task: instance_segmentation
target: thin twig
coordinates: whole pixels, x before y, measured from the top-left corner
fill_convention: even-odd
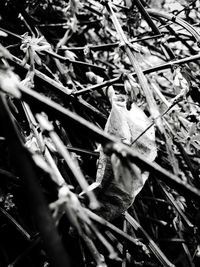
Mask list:
[[[31,236],[17,221],[4,209],[0,207],[0,211],[5,217],[17,230],[18,231],[22,234],[23,238],[24,236],[26,240],[31,241],[32,237]]]
[[[79,116],[68,110],[51,100],[30,89],[21,87],[20,90],[22,94],[24,100],[28,102],[30,106],[34,106],[34,109],[45,111],[52,116],[60,119],[65,121],[67,120],[71,122],[75,126],[81,128],[83,132],[88,133],[98,141],[102,143],[105,146],[107,143],[107,148],[110,153],[115,153],[119,146],[121,150],[127,153],[128,158],[135,163],[156,174],[159,175],[159,179],[163,180],[168,183],[173,185],[176,189],[189,194],[193,197],[199,200],[200,198],[200,191],[192,186],[191,186],[183,181],[178,177],[170,173],[156,163],[147,161],[146,158],[140,155],[125,145],[120,142],[119,139],[104,132],[100,129],[94,125]]]
[[[8,145],[11,153],[13,157],[16,170],[19,175],[22,179],[26,189],[26,196],[28,200],[30,207],[36,223],[44,241],[45,248],[49,257],[49,259],[52,265],[58,267],[70,266],[70,262],[69,257],[65,251],[51,215],[37,180],[38,180],[38,176],[37,169],[30,155],[24,146],[19,135],[19,133],[15,124],[7,103],[6,96],[1,93],[0,96],[0,110],[1,108],[0,117],[1,122],[4,126],[4,133],[8,141]]]
[[[160,249],[151,238],[147,233],[135,219],[127,212],[125,212],[125,217],[127,221],[131,224],[136,231],[140,231],[144,237],[147,241],[147,245],[149,248],[157,258],[163,266],[174,267],[176,266],[170,262],[163,253]]]

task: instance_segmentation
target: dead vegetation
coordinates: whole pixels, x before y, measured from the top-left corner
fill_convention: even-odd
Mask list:
[[[0,266],[26,266],[35,267],[54,266],[58,267],[71,266],[191,266],[198,266],[200,254],[199,239],[200,216],[199,209],[200,192],[199,163],[200,134],[199,67],[199,12],[200,6],[198,1],[149,1],[137,0],[94,1],[64,0],[22,1],[5,0],[0,2],[0,36],[1,40],[0,53],[1,60],[0,67],[0,181]]]

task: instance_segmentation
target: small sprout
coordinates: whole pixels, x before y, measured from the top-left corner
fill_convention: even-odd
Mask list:
[[[42,54],[43,51],[48,50],[52,47],[50,45],[49,43],[45,41],[44,37],[40,37],[38,38],[29,36],[28,33],[26,33],[22,36],[23,38],[20,48],[25,54],[25,58],[24,56],[23,63],[25,64],[30,60],[31,64],[33,62],[39,65],[43,64],[42,63],[40,58],[38,55],[38,54]]]

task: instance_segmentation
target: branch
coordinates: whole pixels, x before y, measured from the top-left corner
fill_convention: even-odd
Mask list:
[[[136,164],[153,173],[159,177],[159,179],[171,185],[180,192],[187,194],[195,199],[200,200],[200,191],[194,187],[183,181],[177,176],[172,174],[160,166],[156,163],[147,161],[145,157],[135,152],[130,148],[119,141],[119,139],[106,133],[94,125],[83,118],[66,109],[55,102],[40,94],[30,89],[21,87],[20,90],[21,91],[23,100],[28,102],[34,111],[44,111],[51,115],[54,119],[59,119],[62,121],[66,121],[70,122],[72,126],[76,127],[86,134],[88,134],[96,140],[103,144],[109,153],[122,153],[122,151],[126,154],[128,159]]]

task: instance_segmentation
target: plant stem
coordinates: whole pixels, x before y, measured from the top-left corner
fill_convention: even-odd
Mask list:
[[[118,34],[119,38],[126,53],[134,69],[138,79],[140,85],[143,90],[144,94],[146,98],[147,104],[149,108],[149,111],[151,115],[155,120],[155,122],[159,129],[161,133],[163,132],[161,120],[156,118],[158,118],[160,114],[152,92],[149,86],[146,78],[136,58],[136,53],[133,51],[131,51],[131,47],[129,42],[112,8],[112,6],[110,2],[109,1],[105,3],[107,9],[111,17],[111,19],[113,23]]]
[[[76,114],[68,110],[51,100],[44,96],[43,96],[36,92],[27,88],[20,88],[24,101],[27,101],[34,111],[44,111],[53,118],[62,120],[63,121],[67,121],[71,123],[71,126],[78,127],[83,133],[88,134],[96,140],[100,142],[106,148],[109,153],[115,153],[118,149],[118,145],[127,155],[127,159],[129,159],[133,162],[157,175],[158,175],[159,179],[164,180],[167,184],[171,184],[175,189],[179,190],[183,193],[187,194],[196,199],[200,201],[200,191],[194,187],[189,185],[183,181],[178,177],[170,173],[156,163],[147,161],[146,158],[140,155],[127,146],[121,143],[119,139],[104,132],[96,126],[92,124]]]
[[[35,76],[46,83],[52,87],[57,91],[61,93],[62,93],[63,97],[68,98],[68,100],[70,100],[76,103],[82,107],[83,109],[87,110],[91,113],[96,115],[102,119],[106,119],[105,115],[103,114],[98,110],[82,99],[73,97],[72,92],[72,90],[71,90],[54,80],[49,77],[41,72],[37,70],[35,70]],[[31,69],[29,64],[27,64],[24,65],[21,60],[13,55],[11,61],[15,64],[27,70]]]
[[[29,202],[29,203],[33,217],[34,217],[40,232],[44,241],[46,251],[49,257],[50,262],[52,266],[59,267],[67,267],[71,266],[70,264],[69,257],[65,251],[62,244],[53,220],[46,202],[43,195],[40,187],[38,183],[38,171],[29,153],[24,146],[21,140],[19,133],[8,108],[5,95],[1,93],[0,98],[0,118],[2,125],[4,125],[3,131],[5,136],[7,139],[9,148],[12,155],[16,170],[22,179],[26,189],[26,196]]]
[[[168,267],[175,267],[175,265],[170,262],[159,248],[151,238],[148,234],[134,218],[127,212],[125,212],[125,217],[126,219],[132,226],[136,231],[140,231],[145,239],[147,240],[148,245],[147,245],[149,248],[157,258],[163,266]]]

